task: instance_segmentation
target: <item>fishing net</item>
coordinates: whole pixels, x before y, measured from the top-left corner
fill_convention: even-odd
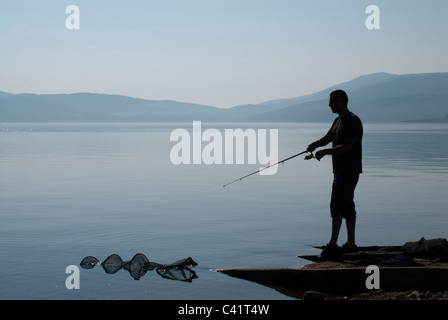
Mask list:
[[[97,264],[100,264],[100,262],[97,258],[90,256],[86,256],[81,262],[81,267],[85,269],[90,269],[94,268]]]
[[[112,254],[106,258],[102,263],[97,258],[90,256],[86,257],[81,261],[80,266],[85,269],[91,269],[100,264],[107,274],[114,274],[120,270],[123,269],[129,272],[132,277],[136,280],[138,280],[145,275],[147,271],[154,270],[162,277],[167,279],[187,282],[191,282],[193,279],[198,278],[195,272],[189,267],[198,265],[191,257],[179,260],[170,264],[160,264],[155,262],[151,262],[143,253],[137,253],[130,261],[123,261],[121,257],[116,254]]]
[[[196,266],[197,264],[190,256],[189,258],[183,259],[175,262],[169,265],[161,265],[157,267],[156,272],[164,278],[172,280],[189,281],[197,277],[195,272],[188,267],[191,266]]]
[[[102,266],[106,273],[110,274],[114,274],[121,269],[122,269],[123,265],[123,261],[120,256],[116,254],[111,254],[102,264]]]

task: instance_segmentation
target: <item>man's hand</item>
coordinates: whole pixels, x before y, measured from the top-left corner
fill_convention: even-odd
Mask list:
[[[318,146],[316,142],[314,142],[310,144],[309,145],[307,148],[307,152],[310,152],[311,153],[315,151],[315,150]]]
[[[306,156],[305,155],[305,160],[309,160],[313,158],[315,158],[320,161],[321,158],[328,154],[328,149],[325,149],[317,151],[315,155],[313,155],[313,152],[310,152],[310,154]]]
[[[324,156],[328,154],[326,149],[322,149],[324,150],[320,150],[316,152],[315,157],[316,159],[320,161],[320,159],[324,157]]]

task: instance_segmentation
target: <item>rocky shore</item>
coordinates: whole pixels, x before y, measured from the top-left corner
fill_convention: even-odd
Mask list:
[[[321,261],[318,255],[297,256],[297,257],[313,262],[300,268],[254,269],[229,269],[215,270],[231,276],[255,282],[272,288],[284,294],[295,298],[309,300],[448,300],[448,241],[444,238],[440,238],[427,240],[423,238],[418,241],[408,242],[401,246],[380,246],[360,247],[357,252],[345,253],[331,260]],[[375,268],[378,276],[378,285],[372,287],[368,286],[370,276],[368,270],[371,266]],[[374,271],[370,273],[373,277]]]
[[[402,268],[404,274],[407,267],[435,268],[448,269],[448,244],[447,240],[443,238],[431,239],[427,240],[422,238],[418,241],[408,242],[401,246],[376,246],[360,248],[358,252],[344,255],[337,259],[330,261],[321,261],[315,256],[301,256],[304,258],[314,261],[314,263],[304,266],[304,269],[325,269],[330,270],[336,268],[353,268],[361,266],[376,265],[380,268],[389,267],[393,267]],[[362,292],[340,296],[326,295],[311,291],[304,294],[303,299],[308,300],[330,299],[341,300],[448,300],[448,287],[443,287],[436,290],[417,290],[413,289],[407,290],[392,290],[394,288],[373,290],[369,290]],[[409,278],[410,282],[418,280]]]
[[[303,297],[304,300],[372,300],[444,300],[448,301],[448,291],[423,291],[419,290],[397,291],[388,291],[381,289],[376,290],[345,296],[338,296],[321,294],[321,293],[313,291],[309,291],[304,294]]]
[[[341,299],[348,300],[448,300],[448,291],[429,291],[412,290],[401,292],[389,292],[381,289],[363,293],[345,297]]]

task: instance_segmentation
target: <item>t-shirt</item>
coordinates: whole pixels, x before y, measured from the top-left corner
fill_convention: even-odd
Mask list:
[[[344,143],[345,139],[350,138],[354,138],[355,142],[351,150],[348,152],[338,155],[333,155],[332,157],[333,173],[362,173],[362,146],[363,126],[361,121],[358,116],[350,112],[346,115],[342,117],[337,117],[334,121],[329,131],[332,138],[332,145],[335,147]]]

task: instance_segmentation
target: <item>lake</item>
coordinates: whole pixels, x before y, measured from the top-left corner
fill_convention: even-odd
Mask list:
[[[276,175],[254,175],[223,188],[224,184],[256,170],[261,166],[250,164],[174,165],[170,160],[170,151],[175,142],[170,141],[170,133],[177,128],[192,129],[192,123],[117,123],[113,124],[45,123],[1,123],[0,128],[0,251],[2,259],[0,266],[0,299],[257,299],[294,299],[274,290],[254,283],[230,277],[210,270],[236,267],[255,268],[300,267],[309,262],[295,257],[300,254],[319,254],[310,246],[327,244],[330,234],[329,204],[332,178],[330,157],[305,161],[301,156],[281,164]],[[355,195],[357,210],[357,245],[399,245],[422,238],[447,238],[448,222],[448,124],[389,123],[385,124],[364,124],[363,155],[363,170]],[[129,261],[136,253],[144,253],[151,261],[166,264],[191,256],[199,265],[193,268],[198,277],[191,282],[172,281],[161,277],[153,269],[136,282],[125,269],[109,275],[99,266],[89,270],[80,268],[80,289],[67,290],[65,283],[67,265],[78,265],[85,256],[93,256],[102,261],[114,253]],[[250,128],[278,129],[278,156],[280,160],[305,150],[308,144],[324,135],[331,123],[259,124],[245,124],[203,123],[203,129]],[[347,240],[343,224],[339,240],[340,246]]]

